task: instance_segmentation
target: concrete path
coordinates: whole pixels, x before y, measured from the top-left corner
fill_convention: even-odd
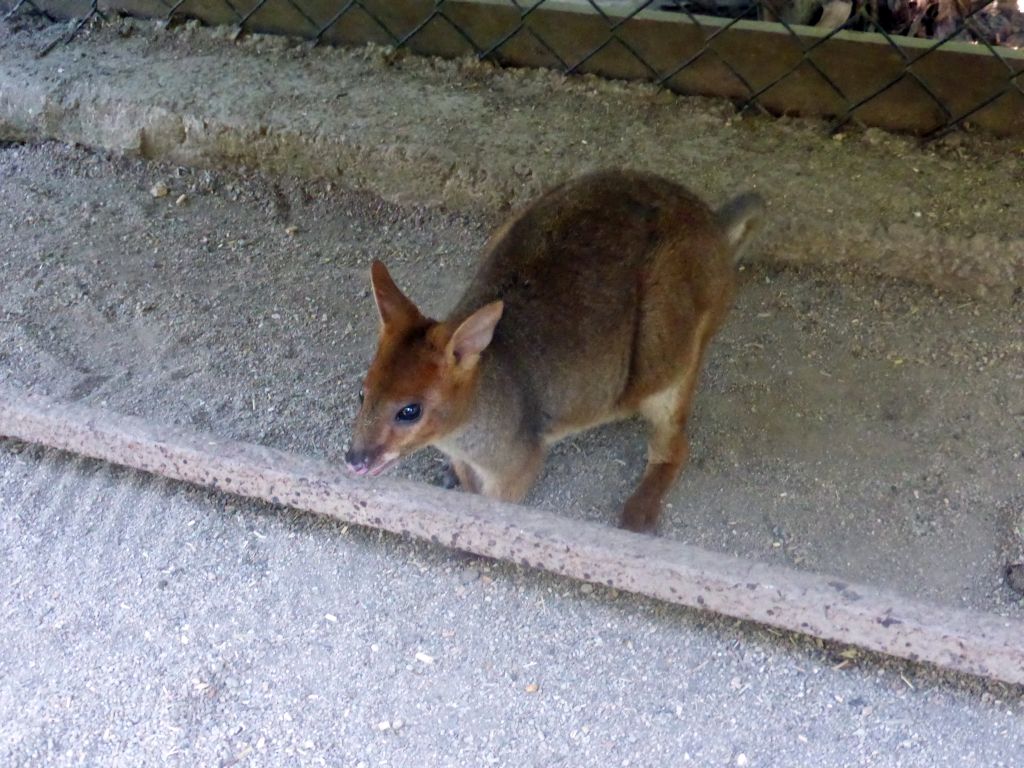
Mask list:
[[[451,552],[214,495],[18,444],[0,443],[0,763],[7,766],[223,766],[236,765],[425,766],[511,765],[540,766],[1018,766],[1024,751],[1024,705],[1016,692],[781,635],[507,566],[457,557]]]

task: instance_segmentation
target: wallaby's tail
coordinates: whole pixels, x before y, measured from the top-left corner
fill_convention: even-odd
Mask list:
[[[752,236],[760,227],[763,222],[765,211],[765,204],[763,198],[757,193],[749,192],[740,195],[724,205],[718,210],[717,215],[730,245],[733,250],[734,259],[738,264],[741,260],[743,253]]]

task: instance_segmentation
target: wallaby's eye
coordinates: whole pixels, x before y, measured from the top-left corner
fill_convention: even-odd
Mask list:
[[[421,405],[413,403],[405,406],[397,412],[395,417],[396,421],[409,423],[417,421],[421,414]]]
[[[363,405],[364,399],[364,391],[361,387],[358,394],[359,403]]]

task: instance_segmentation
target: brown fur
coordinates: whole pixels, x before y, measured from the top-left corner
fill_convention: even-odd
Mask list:
[[[498,229],[489,242],[478,271],[449,317],[438,323],[423,317],[392,281],[382,263],[374,263],[373,285],[382,323],[378,350],[364,383],[365,400],[355,426],[348,462],[355,471],[376,473],[399,457],[431,443],[447,454],[464,489],[511,501],[520,501],[533,485],[549,446],[566,435],[639,413],[649,424],[648,464],[640,484],[625,504],[621,525],[632,530],[650,530],[656,525],[662,501],[689,456],[686,427],[705,350],[733,301],[736,253],[761,216],[761,202],[754,196],[741,197],[717,214],[681,186],[649,174],[602,171],[553,188]],[[394,415],[407,404],[419,404],[422,414],[414,424],[397,422]]]

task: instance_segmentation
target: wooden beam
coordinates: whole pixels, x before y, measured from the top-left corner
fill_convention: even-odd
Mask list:
[[[318,461],[254,445],[217,439],[73,405],[65,405],[0,387],[0,435],[76,453],[201,486],[414,537],[479,554],[684,605],[862,647],[866,649],[1012,683],[1024,683],[1024,622],[1012,619],[933,606],[867,585],[713,553],[669,539],[635,534],[534,509],[510,505],[414,483],[350,478],[336,467]]]

